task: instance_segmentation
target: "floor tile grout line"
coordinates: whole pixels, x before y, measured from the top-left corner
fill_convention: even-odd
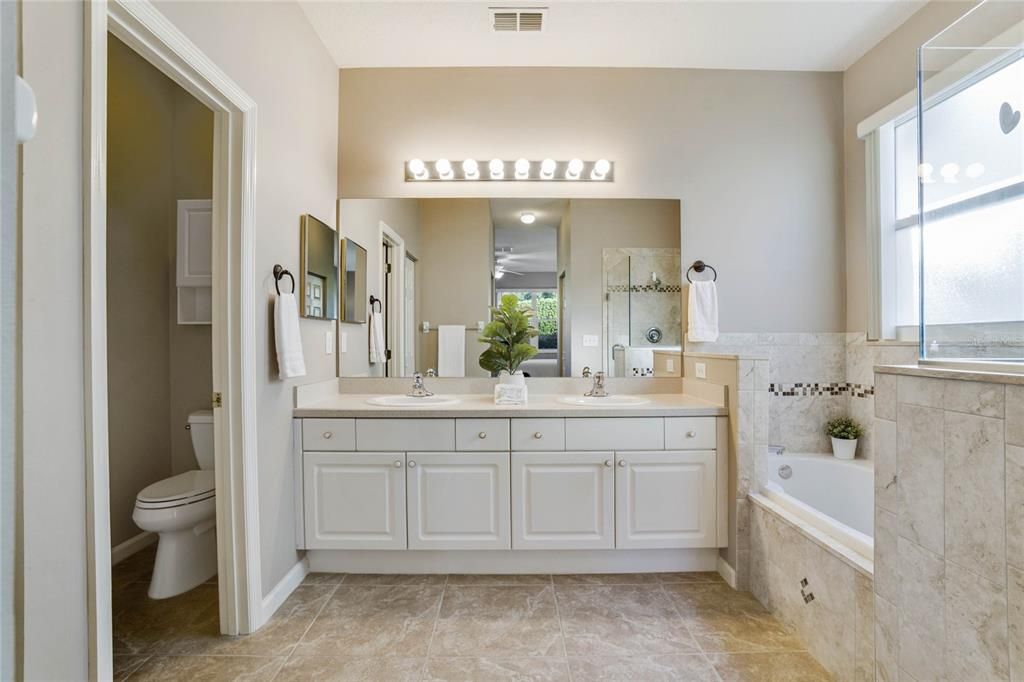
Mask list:
[[[424,656],[424,660],[420,670],[418,678],[421,680],[425,678],[430,659],[430,654],[439,620],[450,579],[450,574],[445,574],[445,580],[442,587],[441,597],[439,601],[435,615],[430,637],[428,641],[427,649]]]
[[[554,574],[549,575],[551,589],[559,628],[560,638],[562,642],[563,658],[569,682],[572,682],[573,677],[567,654],[567,644],[565,634],[563,621],[560,612],[560,608],[558,602],[558,594],[554,579]]]
[[[345,578],[345,574],[342,574],[341,580],[333,586],[324,602],[318,610],[316,614],[304,630],[302,634],[292,646],[288,654],[277,671],[272,679],[277,679],[281,672],[294,654],[300,644],[332,600]]]
[[[665,584],[660,584],[659,586],[669,604],[679,620],[690,636],[699,653],[703,655],[705,654],[704,648],[694,634],[692,629],[687,621],[682,614],[668,590],[666,589]]]

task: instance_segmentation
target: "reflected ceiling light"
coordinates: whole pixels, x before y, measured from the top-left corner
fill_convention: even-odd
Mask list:
[[[609,161],[605,159],[599,159],[595,163],[591,173],[591,179],[600,181],[605,179],[611,167],[611,165]]]
[[[464,179],[471,180],[479,179],[479,167],[477,161],[473,159],[467,159],[462,162],[462,168]]]
[[[418,180],[425,180],[428,176],[425,163],[419,159],[413,159],[408,162],[408,167],[409,171],[414,178]]]
[[[446,180],[451,180],[454,176],[451,164],[448,160],[443,158],[436,160],[434,166],[439,178]]]
[[[965,172],[968,178],[975,179],[983,175],[985,171],[985,166],[978,161],[967,166]]]
[[[556,162],[552,159],[548,158],[543,160],[540,167],[540,177],[545,180],[553,179],[556,168]]]
[[[943,165],[940,169],[940,174],[945,183],[952,184],[957,182],[957,176],[960,171],[960,166],[952,161]]]
[[[528,179],[530,168],[530,161],[524,158],[520,158],[514,163],[515,174],[515,178],[521,180]]]
[[[494,158],[489,163],[489,171],[491,179],[496,180],[500,180],[504,178],[504,171],[505,163],[500,159]]]
[[[501,267],[497,267],[494,274],[495,279],[500,279],[505,275],[504,271]]]
[[[932,164],[926,162],[921,164],[918,169],[918,174],[921,179],[922,183],[929,184],[934,182],[933,174],[934,170]]]
[[[521,213],[520,219],[522,223],[528,225],[533,224],[536,220],[536,216],[532,213],[528,212]]]
[[[568,162],[565,175],[566,179],[573,180],[579,179],[583,169],[583,163],[581,159],[576,158]]]

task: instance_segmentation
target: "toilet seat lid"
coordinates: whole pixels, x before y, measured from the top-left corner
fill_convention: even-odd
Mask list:
[[[186,500],[194,497],[207,495],[213,492],[215,488],[215,473],[211,470],[192,470],[154,483],[141,490],[136,499],[141,502],[168,502],[178,500]]]

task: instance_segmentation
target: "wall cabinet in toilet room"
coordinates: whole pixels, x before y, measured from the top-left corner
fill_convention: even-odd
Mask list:
[[[349,550],[534,550],[710,548],[726,546],[726,451],[716,446],[724,436],[724,417],[672,418],[646,417],[642,418],[440,419],[296,419],[296,455],[297,543],[300,549]]]

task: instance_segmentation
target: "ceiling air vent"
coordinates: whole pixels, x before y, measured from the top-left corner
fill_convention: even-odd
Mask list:
[[[539,32],[543,31],[544,20],[547,8],[532,7],[528,8],[492,7],[490,11],[492,22],[492,27],[495,32]]]

